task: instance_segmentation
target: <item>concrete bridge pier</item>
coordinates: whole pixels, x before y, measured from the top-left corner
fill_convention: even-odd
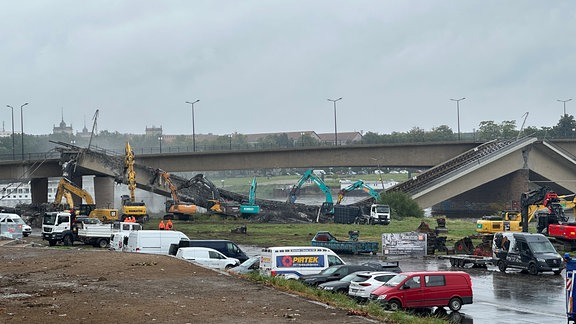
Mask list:
[[[32,204],[42,204],[48,202],[48,178],[34,178],[30,180],[31,196]]]
[[[114,179],[110,177],[103,177],[95,176],[94,179],[94,193],[95,197],[94,198],[97,208],[114,208],[114,190],[115,186]]]

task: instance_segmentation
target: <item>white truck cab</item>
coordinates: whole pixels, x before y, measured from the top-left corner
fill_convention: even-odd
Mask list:
[[[42,227],[42,239],[48,241],[50,246],[54,246],[57,242],[62,241],[66,246],[72,245],[77,234],[77,227],[75,226],[74,217],[68,212],[47,212],[43,214]]]
[[[373,204],[370,208],[370,213],[369,224],[379,224],[386,225],[390,224],[391,218],[391,209],[389,205],[377,204]]]

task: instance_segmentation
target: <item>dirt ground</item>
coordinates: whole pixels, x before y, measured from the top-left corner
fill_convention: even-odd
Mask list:
[[[277,323],[286,322],[309,323],[368,323],[370,319],[349,314],[345,311],[282,292],[269,287],[221,272],[211,270],[168,256],[115,252],[76,245],[72,248],[51,248],[35,244],[34,239],[22,242],[0,241],[0,323],[211,323]]]

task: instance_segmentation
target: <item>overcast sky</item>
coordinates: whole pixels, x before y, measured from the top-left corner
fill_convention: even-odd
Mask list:
[[[311,130],[320,133],[334,133],[334,115],[332,99],[344,98],[336,103],[338,132],[355,131],[383,133],[406,132],[416,126],[428,131],[445,124],[457,131],[458,117],[455,99],[466,97],[460,103],[460,127],[462,132],[471,132],[482,121],[515,121],[519,129],[525,113],[530,112],[525,126],[555,126],[563,113],[562,100],[575,99],[566,103],[566,113],[576,115],[576,3],[572,1],[492,0],[473,1],[401,0],[361,0],[193,1],[131,1],[84,0],[34,1],[0,0],[0,105],[0,119],[7,131],[11,130],[11,111],[6,105],[14,106],[16,131],[20,130],[20,104],[30,102],[24,109],[24,133],[49,134],[62,119],[79,131],[86,125],[91,130],[94,112],[99,108],[98,131],[143,134],[146,127],[162,127],[164,134],[192,134],[192,111],[187,101],[201,100],[194,105],[196,134],[264,133]]]

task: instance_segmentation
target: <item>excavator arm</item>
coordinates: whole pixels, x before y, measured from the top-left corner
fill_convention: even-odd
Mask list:
[[[249,204],[254,205],[255,203],[256,196],[256,192],[257,186],[256,177],[254,177],[251,184],[249,195],[249,201],[248,199]]]
[[[539,219],[538,228],[538,232],[546,231],[549,224],[556,224],[559,222],[567,222],[568,220],[564,213],[564,209],[561,203],[561,198],[557,194],[546,187],[541,187],[541,188],[524,193],[521,196],[521,206],[522,228],[522,232],[528,232],[528,224],[533,219],[535,214],[544,207],[548,209],[548,216],[543,220]]]
[[[127,141],[125,148],[125,170],[127,177],[128,187],[130,194],[130,201],[133,202],[135,201],[135,195],[136,183],[134,165],[134,156],[133,152],[129,143]]]
[[[76,186],[72,182],[65,178],[61,178],[58,185],[57,190],[55,197],[54,204],[58,205],[66,194],[68,192],[77,196],[83,199],[87,203],[85,204],[94,205],[94,201],[91,195],[85,190]]]
[[[323,204],[321,209],[326,213],[333,213],[333,200],[332,195],[329,188],[321,179],[314,175],[313,169],[311,169],[306,171],[296,184],[291,188],[288,198],[287,202],[292,203],[296,202],[298,192],[304,183],[309,180],[312,180],[323,192],[325,194],[326,200]]]
[[[378,193],[373,189],[369,186],[365,184],[362,180],[359,180],[354,183],[340,190],[337,200],[336,204],[339,205],[347,193],[356,189],[361,189],[369,194],[374,198],[377,200],[379,197]]]

